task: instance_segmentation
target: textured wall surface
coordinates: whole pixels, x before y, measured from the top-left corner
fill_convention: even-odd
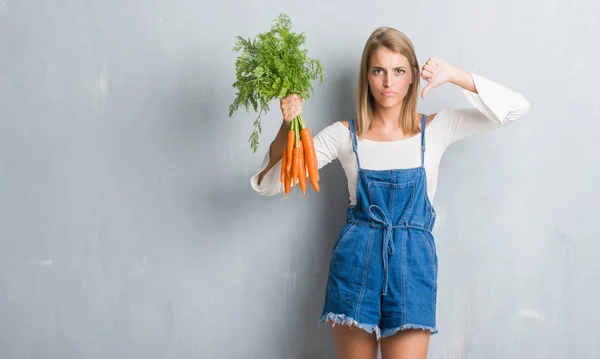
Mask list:
[[[247,143],[255,114],[241,111],[228,119],[228,107],[234,98],[234,37],[265,32],[278,12],[289,13],[296,29],[306,34],[308,54],[322,61],[326,80],[304,106],[305,118],[315,133],[333,122],[353,116],[357,71],[363,44],[375,26],[388,25],[404,31],[413,39],[421,65],[432,55],[523,93],[533,106],[528,115],[517,123],[450,146],[441,164],[438,190],[434,203],[439,215],[435,231],[440,265],[438,309],[439,334],[432,338],[429,358],[599,358],[600,290],[595,277],[600,270],[600,230],[596,223],[600,198],[599,144],[600,106],[595,89],[600,78],[598,45],[600,6],[597,1],[440,1],[320,2],[151,0],[56,1],[0,0],[0,359],[117,358],[335,358],[329,328],[316,322],[321,310],[331,248],[343,219],[348,196],[344,174],[337,161],[321,170],[321,192],[282,201],[280,197],[261,197],[251,190],[248,179],[258,170],[264,154],[282,119],[276,101],[264,119],[260,151],[254,154]],[[418,106],[422,113],[469,105],[459,88],[446,84],[433,90]]]

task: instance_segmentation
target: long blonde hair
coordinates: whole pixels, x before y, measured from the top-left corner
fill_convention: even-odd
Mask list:
[[[366,43],[363,51],[359,76],[357,98],[357,117],[356,126],[357,136],[363,135],[371,126],[373,119],[373,113],[375,105],[375,100],[369,88],[369,62],[372,54],[381,47],[394,51],[404,56],[408,59],[413,82],[409,86],[408,91],[404,99],[399,121],[404,132],[409,135],[413,135],[420,132],[420,121],[417,117],[416,111],[419,87],[419,66],[412,42],[405,34],[395,29],[387,27],[379,27],[371,34]]]

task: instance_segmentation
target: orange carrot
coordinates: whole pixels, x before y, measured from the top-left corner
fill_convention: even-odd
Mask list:
[[[299,141],[298,153],[299,157],[298,164],[298,181],[303,194],[306,194],[306,187],[307,183],[306,172],[306,165],[304,157],[304,151],[302,141]]]
[[[291,178],[295,186],[298,176],[298,172],[299,164],[298,166],[299,158],[299,147],[294,147],[293,150],[292,159],[292,163]]]
[[[287,152],[288,151],[284,150],[282,155],[281,166],[280,176],[280,180],[282,184],[285,182],[285,177],[287,165]]]
[[[291,181],[290,174],[291,173],[286,171],[285,174],[284,184],[284,188],[286,196],[284,197],[288,197],[290,191],[290,187]]]
[[[312,136],[309,131],[307,138],[307,140],[310,144],[312,150],[311,151],[312,156],[316,167],[315,166],[316,169],[314,173],[317,181],[317,183],[320,179],[320,174],[318,170],[318,162],[315,149],[314,148],[314,141]]]
[[[295,132],[293,128],[294,121],[294,119],[290,125],[290,128],[288,132],[287,145],[285,151],[287,151],[287,157],[288,161],[286,169],[287,172],[291,172],[292,166],[292,161],[289,160],[292,159],[292,152],[294,147],[295,141]]]
[[[315,190],[315,191],[319,192],[319,187],[318,180],[319,182],[318,166],[314,144],[312,136],[310,130],[305,126],[300,132],[301,137],[304,147],[304,155],[308,171],[308,173],[311,184]]]

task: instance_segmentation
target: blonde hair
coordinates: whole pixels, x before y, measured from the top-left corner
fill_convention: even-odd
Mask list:
[[[381,47],[394,51],[404,56],[408,59],[413,82],[409,86],[409,88],[403,102],[402,110],[399,119],[401,127],[406,134],[413,135],[420,132],[420,121],[417,117],[417,112],[416,112],[419,87],[419,66],[412,42],[405,34],[395,29],[387,27],[379,27],[371,34],[366,43],[363,52],[360,67],[357,97],[357,115],[356,126],[357,136],[363,135],[371,126],[373,119],[373,113],[375,104],[375,100],[369,88],[369,80],[368,82],[370,59],[372,54]]]

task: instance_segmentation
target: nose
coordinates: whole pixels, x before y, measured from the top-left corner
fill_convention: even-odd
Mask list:
[[[384,87],[388,88],[391,87],[392,84],[391,77],[389,74],[386,74],[384,77]]]

